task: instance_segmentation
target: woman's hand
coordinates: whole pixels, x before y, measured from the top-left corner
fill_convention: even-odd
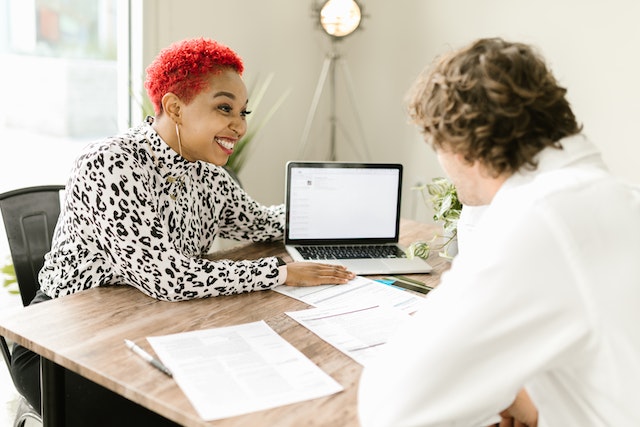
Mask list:
[[[538,415],[537,409],[532,402],[526,391],[523,388],[518,394],[512,404],[499,415],[503,418],[498,426],[502,427],[537,427]]]
[[[287,264],[287,277],[284,284],[292,286],[313,286],[327,284],[344,284],[356,277],[356,275],[348,270],[343,266],[317,263],[313,262],[294,262]]]

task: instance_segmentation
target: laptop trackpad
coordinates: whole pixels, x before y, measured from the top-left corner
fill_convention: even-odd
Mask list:
[[[342,265],[357,275],[370,275],[393,274],[427,273],[432,270],[431,266],[421,259],[394,258],[392,259],[358,259],[336,260],[313,260],[317,262],[336,265]]]

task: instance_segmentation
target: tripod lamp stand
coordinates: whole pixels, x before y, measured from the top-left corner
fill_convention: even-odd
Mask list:
[[[355,145],[339,120],[337,114],[337,91],[336,87],[337,69],[341,71],[347,90],[348,95],[352,108],[356,105],[351,76],[346,63],[338,51],[337,43],[357,30],[360,24],[362,16],[360,6],[353,0],[329,0],[323,6],[316,9],[321,27],[326,34],[331,38],[331,51],[326,55],[305,124],[299,156],[302,159],[308,147],[311,128],[315,117],[320,99],[324,91],[327,80],[329,80],[329,117],[330,133],[329,160],[337,160],[337,132],[339,128],[350,143]],[[361,150],[357,153],[365,160],[371,160],[365,140],[361,140]],[[360,136],[364,135],[362,123],[355,107],[353,112]]]

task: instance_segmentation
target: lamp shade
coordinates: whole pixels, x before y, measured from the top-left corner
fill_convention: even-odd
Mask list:
[[[353,0],[328,0],[323,6],[320,11],[320,23],[325,32],[331,36],[339,38],[349,35],[357,29],[361,20],[361,10],[357,3]]]

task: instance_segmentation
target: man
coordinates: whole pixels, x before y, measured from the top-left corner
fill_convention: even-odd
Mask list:
[[[596,148],[584,137],[565,96],[566,90],[559,85],[540,57],[529,46],[500,39],[482,39],[437,61],[415,84],[409,104],[410,115],[435,150],[443,168],[456,186],[462,203],[471,206],[487,205],[479,223],[437,288],[427,296],[423,306],[389,343],[376,363],[364,369],[359,390],[359,409],[362,426],[480,426],[497,413],[503,414],[501,425],[552,426],[640,426],[640,402],[637,389],[640,382],[640,262],[640,194],[609,175]]]

